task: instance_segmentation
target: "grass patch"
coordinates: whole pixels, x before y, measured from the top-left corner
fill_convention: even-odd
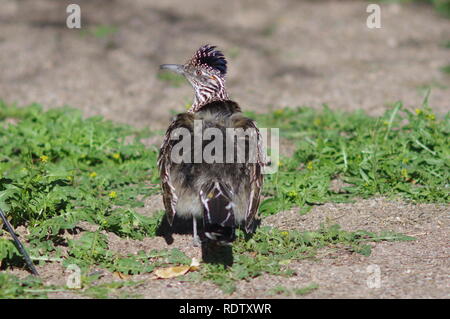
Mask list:
[[[361,230],[353,232],[342,230],[339,225],[323,226],[319,230],[302,232],[293,230],[288,231],[269,227],[258,228],[254,235],[249,240],[244,240],[244,234],[239,232],[238,239],[233,246],[234,263],[229,267],[222,264],[203,264],[200,272],[187,275],[190,280],[202,281],[206,280],[214,282],[226,293],[234,292],[238,281],[259,277],[263,274],[277,275],[287,277],[295,275],[295,271],[289,267],[292,262],[307,258],[314,258],[320,248],[329,247],[369,256],[371,252],[370,242],[389,241],[402,241],[415,240],[415,238],[391,232],[374,233]]]
[[[48,293],[63,292],[68,292],[77,295],[100,299],[107,298],[139,298],[140,296],[126,291],[126,288],[138,286],[144,283],[144,281],[122,280],[118,280],[110,282],[99,282],[101,276],[97,273],[89,274],[89,270],[94,266],[109,270],[121,278],[125,279],[130,274],[151,273],[155,267],[161,267],[174,264],[179,265],[185,265],[190,263],[190,259],[185,256],[182,252],[176,249],[159,251],[153,250],[149,253],[141,251],[135,255],[122,256],[107,250],[106,246],[95,250],[95,255],[91,255],[89,259],[82,255],[80,259],[76,258],[78,251],[72,250],[69,257],[64,259],[63,264],[67,266],[70,265],[76,265],[82,267],[82,274],[80,280],[81,287],[70,289],[66,286],[62,286],[46,285],[38,278],[30,276],[24,279],[20,279],[16,276],[5,273],[0,273],[0,299],[11,298],[47,298]],[[87,244],[86,251],[92,249],[92,243],[85,240],[89,235],[84,237],[81,241]],[[95,240],[91,242],[99,244]]]
[[[377,119],[359,111],[355,112],[332,111],[326,106],[320,111],[305,107],[293,109],[289,108],[277,110],[270,114],[248,114],[252,117],[256,118],[260,127],[279,127],[281,137],[296,145],[293,157],[281,157],[279,171],[275,174],[266,176],[263,195],[267,197],[262,203],[260,211],[264,215],[270,215],[295,206],[306,212],[310,206],[327,202],[346,202],[358,197],[367,198],[371,196],[378,195],[420,202],[448,203],[449,199],[448,185],[450,168],[449,154],[450,146],[449,138],[450,126],[449,112],[442,119],[435,115],[425,99],[423,106],[412,112],[405,109],[399,101],[382,116]],[[341,181],[345,186],[338,190],[331,188],[333,179]]]
[[[450,0],[379,0],[379,2],[386,3],[428,3],[433,6],[436,11],[437,12],[444,17],[449,18],[450,18]]]
[[[114,282],[98,284],[90,284],[87,288],[80,291],[79,294],[92,298],[99,299],[114,298],[125,299],[136,298],[140,298],[141,296],[137,294],[127,293],[124,288],[131,287],[135,287],[142,284],[144,281],[114,281]]]
[[[114,34],[118,32],[118,28],[117,26],[109,25],[98,25],[90,27],[86,30],[79,31],[82,36],[90,36],[101,39],[110,37]]]
[[[84,119],[78,111],[68,108],[55,109],[45,112],[37,104],[22,109],[0,103],[0,205],[14,226],[25,225],[29,232],[28,238],[30,255],[35,257],[51,254],[53,258],[61,257],[59,244],[67,242],[62,235],[67,231],[76,231],[79,222],[86,222],[94,225],[99,229],[95,232],[86,232],[79,239],[68,242],[69,247],[68,260],[74,259],[81,265],[94,265],[113,258],[118,268],[123,267],[128,262],[106,253],[107,245],[103,233],[112,232],[118,235],[136,239],[141,239],[147,236],[154,236],[162,214],[156,214],[152,219],[137,213],[136,208],[142,207],[144,197],[159,192],[158,175],[156,168],[157,150],[144,147],[139,139],[149,135],[149,132],[138,131],[128,126],[114,124],[99,117]],[[18,253],[8,237],[0,238],[0,259],[4,263],[14,263]]]
[[[449,74],[450,74],[450,64],[448,65],[447,65],[441,68],[442,72]]]
[[[142,137],[149,136],[148,132],[136,130],[128,126],[114,124],[99,117],[83,119],[78,111],[69,108],[55,109],[45,112],[37,104],[24,108],[8,107],[0,101],[0,120],[16,120],[16,124],[0,125],[0,205],[8,214],[14,226],[27,225],[32,226],[31,235],[38,240],[58,235],[61,230],[73,228],[78,222],[83,221],[98,225],[101,229],[138,239],[151,235],[155,228],[152,220],[136,213],[135,208],[143,206],[143,201],[138,199],[159,192],[156,164],[157,150],[147,148],[138,140]]]
[[[319,285],[315,283],[313,283],[309,285],[301,288],[289,288],[282,286],[277,286],[270,290],[270,294],[273,295],[295,296],[299,296],[306,295],[318,289]]]
[[[17,277],[6,273],[0,273],[0,299],[22,298],[26,299],[43,298],[47,298],[47,291],[41,287],[43,287],[42,282],[37,278],[33,276],[29,276],[26,278],[21,280]]]

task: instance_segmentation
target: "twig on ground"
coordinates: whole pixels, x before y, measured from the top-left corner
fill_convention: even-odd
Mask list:
[[[16,235],[12,226],[7,219],[1,208],[0,211],[0,216],[9,233],[10,233],[18,249],[23,256],[27,264],[34,276],[39,276],[39,275],[36,269],[29,256],[24,247]]]

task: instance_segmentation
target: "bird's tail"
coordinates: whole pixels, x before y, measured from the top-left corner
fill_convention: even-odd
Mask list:
[[[210,182],[203,185],[200,192],[200,197],[203,207],[203,211],[204,231],[206,236],[211,240],[223,245],[229,245],[235,238],[235,229],[234,204],[231,198],[232,191],[230,189],[226,184],[219,182]]]

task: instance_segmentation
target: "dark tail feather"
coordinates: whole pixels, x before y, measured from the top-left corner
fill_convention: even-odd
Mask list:
[[[231,199],[231,193],[229,189],[225,184],[218,182],[212,182],[203,185],[200,192],[200,198],[204,208],[203,212],[204,228],[205,235],[210,239],[224,245],[230,244],[235,238],[235,230],[234,205]]]

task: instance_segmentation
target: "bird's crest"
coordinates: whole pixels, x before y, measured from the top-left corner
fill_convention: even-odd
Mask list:
[[[195,66],[202,66],[214,71],[219,72],[222,77],[226,75],[227,69],[227,62],[224,55],[220,50],[216,50],[216,46],[212,46],[208,44],[199,48],[197,51],[188,63],[189,64]]]

